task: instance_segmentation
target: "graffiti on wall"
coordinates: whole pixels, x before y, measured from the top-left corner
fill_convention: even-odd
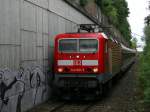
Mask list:
[[[41,68],[39,66],[35,66],[29,67],[22,66],[18,71],[14,72],[8,69],[4,69],[0,70],[0,112],[11,112],[7,109],[11,109],[11,111],[12,112],[21,112],[25,110],[27,109],[25,108],[30,108],[46,100],[48,90],[47,85],[46,76],[43,72]],[[32,103],[31,107],[24,107],[24,104],[29,103],[27,102]],[[29,101],[28,101],[29,99],[31,100]],[[31,101],[32,99],[32,102],[29,102]],[[13,108],[10,108],[11,107]]]

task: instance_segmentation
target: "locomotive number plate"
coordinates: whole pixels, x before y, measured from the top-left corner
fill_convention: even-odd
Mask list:
[[[83,70],[79,68],[75,69],[71,69],[72,72],[82,72]]]
[[[80,60],[73,60],[73,65],[82,65],[82,61]]]

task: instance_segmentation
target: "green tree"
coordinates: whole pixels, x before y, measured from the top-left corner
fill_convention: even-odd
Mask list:
[[[87,3],[89,1],[87,0],[80,0],[80,5],[84,7]]]
[[[116,26],[121,33],[125,39],[126,41],[130,43],[131,37],[131,33],[130,33],[131,31],[130,26],[127,20],[127,18],[129,14],[129,10],[128,5],[126,1],[127,0],[96,0],[96,2],[101,9],[103,13],[107,16],[108,16],[109,19],[112,24]]]
[[[137,39],[136,38],[132,38],[131,42],[132,44],[132,48],[136,49],[137,45]]]
[[[96,2],[103,12],[110,20],[113,24],[117,24],[118,18],[117,19],[118,14],[117,10],[113,5],[113,1],[111,0],[97,0]]]
[[[144,32],[145,36],[146,46],[144,49],[144,51],[140,61],[141,61],[140,64],[141,62],[140,67],[140,81],[144,91],[144,101],[148,103],[150,103],[150,26],[148,25],[146,26],[145,27]]]

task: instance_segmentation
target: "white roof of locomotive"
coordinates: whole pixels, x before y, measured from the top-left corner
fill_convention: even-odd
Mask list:
[[[101,33],[102,36],[106,39],[108,39],[107,35],[105,33]]]
[[[133,52],[135,53],[137,51],[135,49],[131,49],[122,44],[121,45],[122,49],[126,51]]]

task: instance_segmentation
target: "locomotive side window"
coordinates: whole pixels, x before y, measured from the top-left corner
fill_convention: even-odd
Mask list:
[[[63,40],[59,40],[59,51],[62,52],[77,52],[77,39],[61,39]]]
[[[98,40],[96,39],[79,39],[79,52],[83,52],[88,53],[93,52],[91,53],[96,52],[97,52],[98,48]]]

